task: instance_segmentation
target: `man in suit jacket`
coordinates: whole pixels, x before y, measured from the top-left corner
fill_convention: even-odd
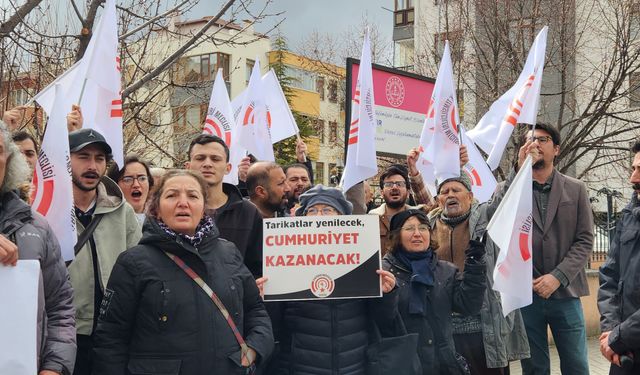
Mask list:
[[[537,124],[534,131],[527,132],[526,137],[532,139],[542,157],[533,166],[533,219],[534,223],[533,238],[533,303],[521,309],[531,349],[531,358],[522,361],[523,375],[550,374],[550,367],[547,326],[551,329],[561,362],[562,374],[588,375],[589,371],[587,354],[585,322],[580,297],[589,294],[585,268],[592,250],[593,236],[593,223],[591,207],[585,184],[578,180],[562,174],[554,168],[554,160],[560,151],[560,134],[555,128],[544,124]]]

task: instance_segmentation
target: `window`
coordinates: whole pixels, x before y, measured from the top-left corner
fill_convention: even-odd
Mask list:
[[[9,96],[9,103],[11,107],[25,105],[28,101],[29,95],[27,90],[23,88],[22,88],[10,91]]]
[[[255,61],[250,59],[246,59],[246,70],[245,74],[246,78],[246,85],[248,86],[252,71],[255,65]]]
[[[337,103],[338,99],[338,90],[337,83],[335,80],[331,80],[329,83],[328,89],[329,93],[328,94],[328,98],[331,103]]]
[[[394,24],[397,28],[399,26],[412,25],[414,22],[414,7],[413,0],[396,0],[395,3],[394,20]]]
[[[629,107],[640,107],[640,73],[636,72],[630,74],[629,79]]]
[[[332,142],[336,142],[337,140],[337,123],[336,121],[333,121],[329,122],[329,141]]]
[[[324,120],[320,119],[317,119],[316,124],[316,128],[317,134],[321,143],[321,144],[325,144],[325,131],[324,126],[325,128],[325,124]]]
[[[316,90],[316,76],[314,73],[301,69],[294,67],[289,66],[285,66],[285,75],[291,78],[291,87],[313,92],[317,91]]]
[[[208,104],[199,104],[201,105],[196,105],[177,107],[173,109],[173,118],[176,130],[189,132],[193,131],[200,132],[205,120],[208,107]]]
[[[640,3],[634,2],[630,7],[630,34],[631,38],[636,39],[640,32]]]
[[[316,81],[316,90],[318,93],[320,97],[320,100],[325,100],[325,82],[324,77],[319,76]]]
[[[179,61],[178,74],[178,81],[185,83],[191,83],[209,81],[213,81],[219,68],[223,69],[222,74],[229,89],[229,70],[230,56],[223,53],[213,53],[204,55],[192,56],[183,58]]]
[[[314,173],[315,171],[314,182],[317,184],[325,184],[324,177],[324,163],[322,162],[315,162]]]

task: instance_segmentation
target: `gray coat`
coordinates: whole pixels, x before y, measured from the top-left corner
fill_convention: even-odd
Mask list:
[[[469,223],[470,239],[478,239],[486,238],[485,246],[486,254],[485,258],[487,270],[487,286],[481,311],[482,332],[487,368],[499,368],[506,367],[509,361],[524,359],[530,357],[530,350],[528,340],[520,310],[516,310],[504,317],[499,293],[493,289],[493,273],[500,249],[486,234],[488,224],[516,175],[515,171],[512,171],[504,183],[500,184],[490,201],[480,204],[475,200],[470,210]],[[435,225],[438,211],[434,210],[430,215],[431,224]]]
[[[72,302],[72,289],[66,267],[62,259],[59,244],[49,225],[43,217],[34,211],[12,192],[3,194],[0,205],[0,232],[15,243],[18,247],[19,259],[27,260],[39,260],[41,269],[38,297],[38,370],[51,370],[63,374],[72,374],[75,361],[76,347],[75,313]]]
[[[593,245],[593,217],[586,185],[578,180],[554,171],[551,190],[549,196],[544,225],[537,204],[533,205],[533,272],[533,278],[550,273],[560,279],[562,285],[551,295],[550,299],[575,298],[588,295],[589,291],[585,270]],[[544,257],[536,256],[544,253]]]

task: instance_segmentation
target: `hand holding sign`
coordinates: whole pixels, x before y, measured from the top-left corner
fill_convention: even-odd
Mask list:
[[[382,289],[383,293],[388,293],[392,291],[395,286],[396,282],[395,276],[390,272],[381,269],[376,271],[380,276],[382,285]]]

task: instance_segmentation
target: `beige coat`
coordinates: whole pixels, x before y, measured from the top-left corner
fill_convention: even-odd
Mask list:
[[[93,233],[93,238],[97,248],[99,275],[102,290],[106,286],[112,269],[119,254],[125,250],[137,244],[141,237],[141,229],[132,207],[125,201],[118,185],[107,177],[103,177],[98,187],[98,193],[95,214],[103,214],[104,216]],[[94,311],[94,280],[92,256],[89,241],[87,241],[68,268],[74,292],[74,298],[73,302],[76,312],[76,328],[78,334],[87,335],[92,334]],[[84,230],[82,224],[77,221],[77,231],[79,236]]]

